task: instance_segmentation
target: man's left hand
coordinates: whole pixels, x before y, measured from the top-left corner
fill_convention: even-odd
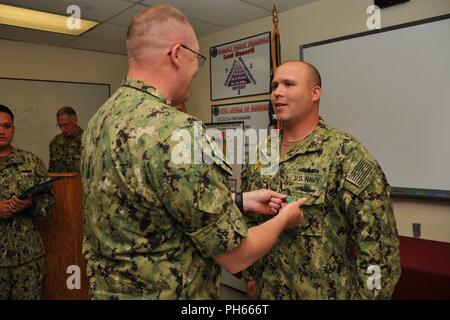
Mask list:
[[[10,200],[10,205],[13,212],[16,213],[20,212],[27,209],[28,208],[32,205],[32,200],[30,194],[25,200],[21,200],[15,196],[12,196]]]
[[[244,212],[252,212],[262,214],[277,214],[280,208],[284,205],[283,201],[287,196],[268,189],[258,189],[260,190],[251,191],[243,193],[243,200]]]

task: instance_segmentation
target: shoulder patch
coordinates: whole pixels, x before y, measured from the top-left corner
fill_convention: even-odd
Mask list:
[[[370,162],[364,159],[360,159],[356,165],[347,177],[346,180],[359,188],[363,186],[365,181],[370,175],[375,168],[375,166]]]

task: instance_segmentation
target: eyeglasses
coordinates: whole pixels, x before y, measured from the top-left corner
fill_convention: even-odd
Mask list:
[[[191,49],[185,45],[181,44],[180,45],[181,47],[190,51],[196,54],[197,55],[198,63],[199,68],[203,66],[207,58],[201,54]],[[167,54],[170,55],[172,51],[171,51]]]
[[[68,128],[70,125],[70,123],[66,124],[63,124],[59,125],[61,124],[56,124],[56,127],[61,128],[59,129]]]

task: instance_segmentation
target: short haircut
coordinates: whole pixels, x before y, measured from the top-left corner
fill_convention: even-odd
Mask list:
[[[67,115],[71,117],[75,116],[76,117],[77,115],[75,111],[72,107],[67,106],[63,106],[65,107],[62,107],[57,111],[56,116],[57,118],[64,115]]]
[[[282,63],[282,64],[289,63],[298,63],[307,67],[308,76],[310,77],[311,82],[313,86],[317,86],[322,87],[322,82],[320,73],[315,66],[307,62],[298,60],[290,60]]]
[[[0,112],[3,112],[9,114],[13,122],[14,122],[14,115],[13,113],[7,106],[3,105],[0,104]]]
[[[310,75],[313,86],[318,86],[322,87],[322,82],[320,73],[317,69],[316,67],[309,63],[303,61],[303,62],[308,68],[309,75]]]
[[[148,56],[148,51],[157,48],[162,48],[166,45],[171,45],[175,41],[183,41],[189,30],[186,25],[192,26],[188,17],[175,8],[169,5],[156,5],[148,8],[142,11],[135,16],[127,32],[127,49],[129,58],[136,58],[144,55]]]

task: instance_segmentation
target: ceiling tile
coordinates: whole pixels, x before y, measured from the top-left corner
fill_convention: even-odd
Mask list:
[[[198,38],[206,36],[220,31],[225,29],[225,27],[222,27],[214,25],[197,20],[193,18],[190,19],[196,34]]]
[[[18,27],[9,26],[0,24],[0,38],[19,41],[30,42],[49,45],[60,46],[66,43],[75,38],[75,36],[59,34],[55,33],[37,30]]]
[[[131,23],[135,15],[141,11],[149,7],[141,5],[136,5],[128,9],[119,15],[109,20],[108,19],[108,23],[112,23],[117,24],[128,27]]]
[[[78,5],[81,10],[81,18],[89,19],[97,21],[104,21],[120,13],[134,4],[123,0],[94,0],[96,1],[89,0],[1,0],[2,3],[38,10],[64,15],[68,15],[66,11],[69,5]]]
[[[102,23],[93,29],[81,35],[85,38],[97,39],[117,42],[124,43],[126,42],[127,27],[114,24],[106,23]]]
[[[82,17],[102,22],[108,20],[77,38],[70,36],[35,30],[0,25],[0,38],[51,45],[74,47],[89,50],[126,54],[125,44],[127,28],[136,14],[148,6],[161,3],[161,0],[0,0],[1,3],[9,4],[43,11],[67,15],[66,10],[68,6],[74,4],[80,6]],[[242,24],[249,21],[270,16],[273,4],[276,4],[279,11],[283,11],[319,0],[201,0],[165,0],[164,2],[174,6],[190,17],[194,28],[198,37],[203,37],[230,27]]]
[[[84,38],[83,36],[69,43],[66,47],[89,50],[104,52],[126,55],[126,48],[125,44],[114,42],[94,39]]]
[[[216,25],[229,27],[241,24],[253,20],[265,17],[271,14],[270,10],[265,10],[243,2],[236,0],[219,1],[213,0],[192,0],[188,1],[182,0],[166,0],[164,2],[172,5],[188,16],[196,19]],[[161,2],[157,0],[144,0],[143,3],[149,5],[154,5]]]

